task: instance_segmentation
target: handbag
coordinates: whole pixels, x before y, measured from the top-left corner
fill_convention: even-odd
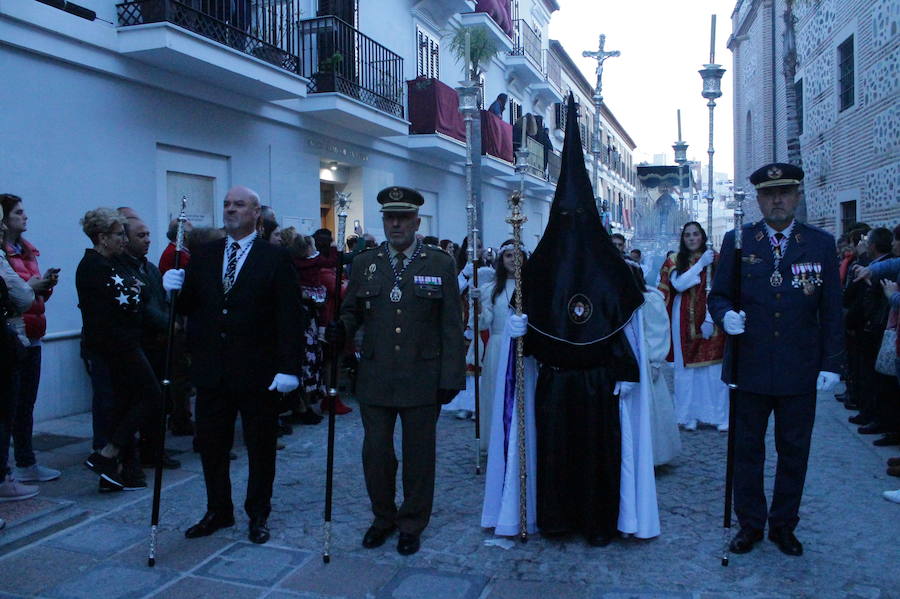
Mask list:
[[[876,359],[875,370],[879,373],[890,376],[896,376],[896,361],[897,355],[896,351],[897,329],[886,329],[884,333],[879,351]]]

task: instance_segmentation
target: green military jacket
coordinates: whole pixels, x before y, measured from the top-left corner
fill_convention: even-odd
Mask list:
[[[437,389],[463,389],[465,385],[465,357],[460,298],[454,260],[443,251],[424,245],[419,255],[409,263],[402,275],[399,287],[402,295],[397,302],[392,301],[391,292],[395,283],[388,247],[383,245],[359,254],[353,261],[349,284],[340,312],[340,318],[350,339],[359,328],[363,328],[357,384],[357,399],[364,404],[395,407],[410,407],[437,404]]]

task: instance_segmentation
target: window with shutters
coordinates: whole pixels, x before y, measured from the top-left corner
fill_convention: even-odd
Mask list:
[[[565,130],[566,112],[566,107],[564,103],[554,103],[554,124],[556,129]]]
[[[508,97],[509,109],[509,114],[508,118],[511,125],[515,125],[517,120],[522,117],[523,113],[522,106],[517,100],[510,96]]]
[[[438,41],[429,35],[423,30],[417,27],[416,41],[417,45],[417,59],[416,76],[436,79],[440,79],[439,64],[440,55]]]
[[[854,36],[850,35],[847,39],[838,46],[839,92],[839,96],[840,112],[853,106],[854,102]]]
[[[794,83],[796,111],[796,115],[798,126],[798,134],[803,134],[804,130],[804,113],[803,90],[803,80],[802,78]]]

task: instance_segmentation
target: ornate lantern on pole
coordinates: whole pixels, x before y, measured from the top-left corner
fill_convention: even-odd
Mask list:
[[[684,167],[687,162],[687,158],[686,154],[688,146],[682,139],[681,118],[680,109],[677,109],[677,117],[678,139],[672,146],[674,151],[675,161],[678,166],[680,198],[680,210],[684,211],[684,189],[682,184],[684,177]]]
[[[715,37],[716,15],[712,15],[711,26],[710,62],[699,72],[702,78],[703,84],[702,97],[708,100],[707,105],[709,109],[709,136],[708,159],[708,178],[706,198],[708,202],[707,223],[707,250],[712,248],[713,207],[714,193],[714,175],[713,171],[714,139],[714,109],[716,105],[715,100],[721,97],[721,80],[725,72],[721,65],[715,64]],[[712,265],[708,265],[707,269],[706,292],[711,291],[712,281]]]

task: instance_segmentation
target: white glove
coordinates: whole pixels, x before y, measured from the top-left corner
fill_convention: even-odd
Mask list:
[[[464,339],[468,341],[470,341],[474,339],[474,334],[471,328],[468,328],[464,330]]]
[[[271,384],[268,388],[269,391],[276,391],[280,393],[288,393],[298,388],[299,386],[299,380],[297,376],[288,374],[278,373],[275,376]]]
[[[476,287],[471,287],[470,285],[469,290],[469,295],[472,300],[480,300],[481,298],[481,289]]]
[[[705,267],[713,263],[715,258],[715,252],[711,249],[707,249],[698,261],[703,267]]]
[[[521,316],[513,314],[509,318],[507,322],[507,331],[511,338],[519,338],[526,334],[527,330],[528,318],[526,314],[522,314]]]
[[[169,292],[181,289],[183,285],[185,276],[185,270],[181,269],[169,269],[163,276],[162,281],[164,289]]]
[[[817,380],[816,388],[820,391],[831,391],[840,380],[839,374],[827,371],[820,371]]]
[[[723,317],[723,327],[726,333],[730,335],[738,335],[744,333],[745,329],[745,323],[746,315],[744,311],[737,313],[732,310],[728,310]]]
[[[656,382],[658,379],[661,371],[661,367],[656,365],[651,365],[651,377],[652,381]]]
[[[473,274],[473,265],[471,261],[466,263],[461,272],[464,276],[467,279],[471,278]]]
[[[707,339],[711,338],[714,332],[714,327],[713,323],[708,321],[704,321],[701,325],[700,329],[703,339]]]
[[[637,383],[624,381],[619,381],[615,383],[614,392],[613,390],[614,395],[619,395],[620,397],[625,394],[630,392],[636,387]]]

